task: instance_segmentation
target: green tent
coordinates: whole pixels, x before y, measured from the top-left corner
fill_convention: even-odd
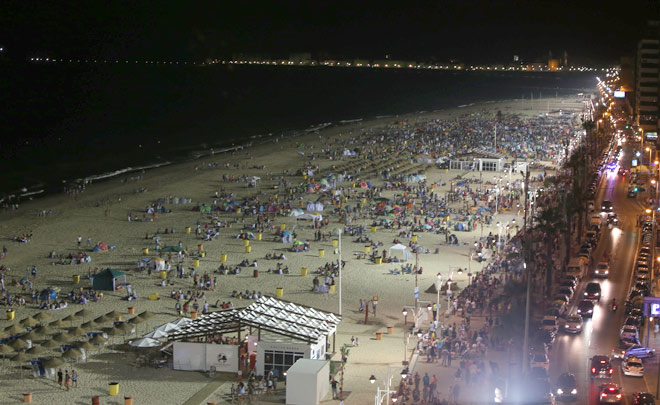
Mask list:
[[[175,246],[164,246],[164,247],[159,249],[160,252],[179,252],[184,250],[184,248],[183,247]]]
[[[106,269],[93,276],[92,281],[92,288],[96,290],[108,290],[112,291],[116,290],[117,284],[116,279],[123,276],[124,278],[124,282],[126,282],[126,277],[125,273],[117,270],[110,269]]]

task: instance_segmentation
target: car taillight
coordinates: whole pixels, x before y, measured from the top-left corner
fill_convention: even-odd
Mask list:
[[[603,398],[604,398],[608,395],[606,393],[602,393],[601,396]]]
[[[594,369],[593,367],[591,370],[592,373],[595,373],[596,371],[595,367]]]
[[[613,369],[611,367],[609,370],[610,375],[611,374],[613,373]]]
[[[622,395],[621,394],[617,394],[616,397],[617,399],[621,399]]]

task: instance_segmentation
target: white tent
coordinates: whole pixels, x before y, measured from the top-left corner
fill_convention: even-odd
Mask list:
[[[299,216],[304,214],[304,211],[301,209],[293,209],[289,215],[290,216],[298,217]]]
[[[403,260],[406,261],[412,257],[411,253],[407,246],[400,244],[395,244],[389,248],[389,252],[390,256],[393,256],[393,251],[398,252],[403,255]]]
[[[323,220],[322,219],[322,217],[319,213],[319,215],[313,214],[304,214],[297,216],[296,219],[300,219],[304,220],[311,219],[316,219],[319,221]]]
[[[329,361],[325,360],[299,359],[287,370],[286,377],[286,404],[295,405],[318,405],[329,391]]]
[[[157,329],[153,331],[144,335],[145,338],[153,338],[151,339],[165,338],[169,336],[169,333],[162,330]]]
[[[157,340],[149,338],[139,338],[129,342],[132,347],[140,347],[142,348],[157,347],[161,345],[161,344],[162,343]]]
[[[314,202],[308,202],[306,206],[306,210],[309,211],[316,211]]]
[[[322,212],[324,210],[324,206],[323,203],[319,202],[316,202],[315,207],[315,211],[320,212]]]
[[[151,265],[153,269],[157,271],[164,270],[165,270],[165,263],[164,259],[160,258],[155,258],[151,259]]]
[[[179,328],[181,328],[187,325],[192,322],[192,319],[190,318],[183,317],[171,323],[174,325]]]

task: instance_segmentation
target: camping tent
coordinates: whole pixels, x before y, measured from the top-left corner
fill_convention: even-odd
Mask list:
[[[99,242],[93,249],[94,252],[103,251],[107,251],[108,249],[108,245],[104,242]]]
[[[123,272],[115,270],[110,269],[106,269],[93,276],[92,281],[92,288],[96,290],[109,290],[113,291],[116,290],[116,279],[123,276],[124,278],[124,282],[126,282],[126,276]]]
[[[53,300],[57,299],[57,292],[55,289],[51,288],[46,288],[40,292],[39,296],[41,300]]]
[[[152,269],[156,271],[165,270],[165,260],[161,258],[157,257],[153,258],[152,258],[150,263],[152,267]]]
[[[411,258],[411,254],[410,251],[407,246],[400,244],[395,244],[389,248],[389,253],[391,258],[393,255],[393,251],[398,252],[403,254],[403,260],[406,261]]]

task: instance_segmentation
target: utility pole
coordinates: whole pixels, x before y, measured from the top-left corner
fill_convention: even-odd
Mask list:
[[[530,173],[529,172],[529,165],[526,169],[524,186],[525,184],[525,200],[524,215],[522,244],[523,256],[523,265],[527,278],[526,302],[525,315],[525,322],[523,348],[522,359],[522,369],[524,373],[529,368],[529,361],[528,357],[529,353],[529,337],[531,297],[531,272],[527,267],[527,263],[529,251],[528,247],[525,245],[528,243],[527,234],[528,201],[528,186]]]

